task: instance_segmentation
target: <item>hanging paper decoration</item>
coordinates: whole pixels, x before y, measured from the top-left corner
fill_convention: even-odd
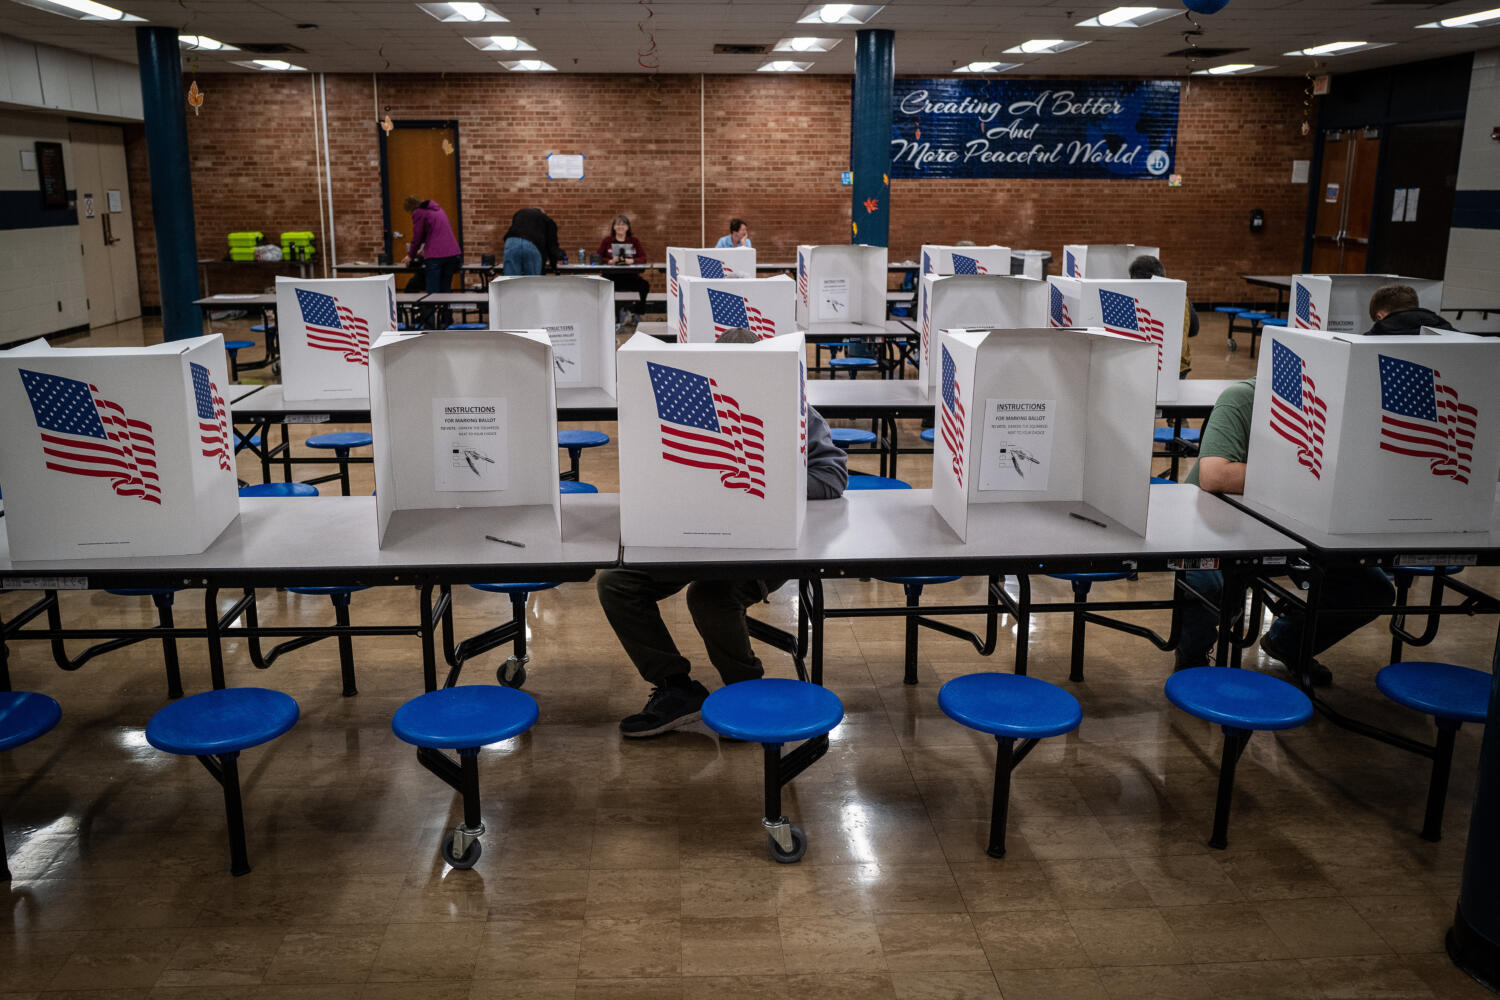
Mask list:
[[[455,148],[449,139],[445,137],[442,141],[442,149],[445,155],[451,156],[454,154]]]
[[[393,130],[394,125],[388,112],[380,123],[380,126],[387,135]]]
[[[199,88],[195,80],[193,81],[187,93],[187,100],[189,105],[193,108],[195,116],[197,116],[204,100],[204,94]]]

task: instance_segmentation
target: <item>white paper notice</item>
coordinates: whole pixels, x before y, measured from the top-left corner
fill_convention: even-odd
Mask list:
[[[559,385],[576,384],[582,381],[578,328],[570,324],[549,326],[545,328],[553,349],[553,356],[555,383]]]
[[[979,489],[983,491],[1043,491],[1047,490],[1055,424],[1056,400],[987,399],[980,441]]]
[[[576,154],[552,154],[547,157],[548,179],[582,179],[584,175],[584,156]]]
[[[1409,222],[1413,222],[1417,220],[1417,213],[1420,190],[1419,188],[1409,188],[1407,192],[1404,221]]]
[[[1396,188],[1393,194],[1393,204],[1391,217],[1391,221],[1399,222],[1404,220],[1407,198],[1407,189]]]
[[[438,491],[483,491],[504,490],[507,485],[506,399],[502,397],[449,397],[433,399],[434,465],[434,489]]]
[[[1310,168],[1310,160],[1292,160],[1292,166],[1291,183],[1298,184],[1303,184],[1308,183]]]
[[[820,280],[817,302],[817,319],[822,320],[842,320],[848,318],[850,302],[849,293],[849,281],[847,277],[827,277]]]

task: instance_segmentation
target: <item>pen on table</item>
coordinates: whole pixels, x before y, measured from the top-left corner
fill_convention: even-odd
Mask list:
[[[1106,523],[1084,515],[1079,513],[1069,511],[1069,517],[1076,519],[1104,528],[1109,527]]]
[[[501,538],[491,535],[485,535],[486,539],[495,542],[509,545],[520,548],[526,547],[524,543],[517,541]]]

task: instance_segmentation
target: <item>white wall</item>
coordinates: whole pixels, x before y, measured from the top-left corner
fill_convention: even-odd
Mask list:
[[[1500,209],[1500,142],[1490,139],[1491,128],[1500,123],[1500,48],[1475,52],[1456,189],[1456,222],[1464,221],[1462,209],[1466,199],[1489,205],[1491,220]],[[1500,223],[1486,228],[1460,228],[1457,224],[1451,229],[1446,268],[1443,304],[1445,310],[1469,308],[1500,308]],[[1465,330],[1500,329],[1500,314],[1492,312],[1486,323],[1475,313],[1467,313],[1454,324]]]
[[[141,121],[143,116],[139,71],[135,66],[0,35],[0,105],[18,109],[59,111],[77,115],[114,120]]]
[[[0,344],[33,338],[88,323],[79,225],[75,209],[54,210],[46,215],[47,221],[70,220],[63,224],[11,228],[15,222],[35,218],[29,206],[40,205],[41,196],[37,170],[23,170],[21,152],[33,153],[36,140],[61,142],[69,192],[76,186],[66,118],[0,111],[0,197],[9,208],[0,213],[0,234],[5,250],[0,256]],[[15,209],[26,207],[25,217]]]

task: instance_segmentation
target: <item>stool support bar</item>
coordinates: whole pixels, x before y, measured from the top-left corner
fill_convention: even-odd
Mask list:
[[[1003,859],[1006,853],[1005,837],[1008,818],[1008,804],[1012,772],[1039,742],[1038,738],[1029,738],[1021,740],[1018,748],[1015,737],[997,736],[997,752],[989,840],[986,853],[990,858]]]
[[[1213,830],[1208,846],[1222,850],[1227,847],[1227,830],[1232,800],[1234,779],[1237,763],[1249,741],[1251,731],[1223,725],[1225,739],[1220,770]]]
[[[247,854],[240,786],[237,765],[238,751],[215,755],[198,755],[197,759],[222,787],[223,791],[230,846],[231,874],[237,877],[251,872]]]

